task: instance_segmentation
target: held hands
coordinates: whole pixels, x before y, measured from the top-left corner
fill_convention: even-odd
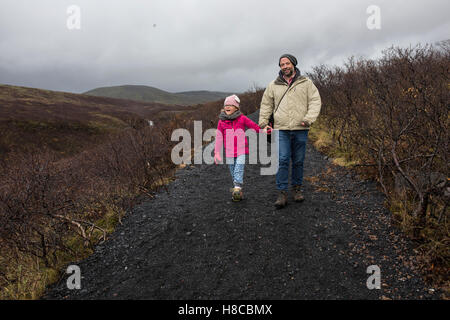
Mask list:
[[[270,125],[268,125],[264,127],[263,130],[265,133],[270,134],[273,129]]]

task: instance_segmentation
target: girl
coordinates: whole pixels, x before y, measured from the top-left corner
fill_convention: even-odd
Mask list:
[[[247,139],[245,136],[245,127],[252,129],[258,132],[261,130],[259,126],[240,112],[240,100],[235,94],[226,98],[224,102],[224,108],[220,114],[216,135],[215,144],[215,155],[214,159],[216,164],[220,163],[222,160],[221,156],[222,146],[225,146],[225,152],[226,162],[229,166],[234,185],[232,189],[232,201],[240,201],[244,197],[242,192],[245,160],[246,156],[249,152]]]

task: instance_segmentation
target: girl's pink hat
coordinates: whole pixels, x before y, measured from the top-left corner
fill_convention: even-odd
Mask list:
[[[224,102],[224,106],[225,106],[229,105],[234,106],[238,109],[240,109],[240,100],[238,96],[234,94],[235,95],[227,96]]]

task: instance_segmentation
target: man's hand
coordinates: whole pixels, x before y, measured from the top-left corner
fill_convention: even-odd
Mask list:
[[[309,127],[310,125],[308,121],[303,121],[302,120],[301,125],[305,127]]]
[[[270,132],[274,129],[269,125],[268,125],[264,127],[263,130],[265,133],[270,134]]]

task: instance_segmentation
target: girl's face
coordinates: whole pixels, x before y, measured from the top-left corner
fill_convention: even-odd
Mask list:
[[[230,115],[234,113],[237,109],[235,106],[232,106],[228,105],[224,107],[224,110],[227,115]]]

